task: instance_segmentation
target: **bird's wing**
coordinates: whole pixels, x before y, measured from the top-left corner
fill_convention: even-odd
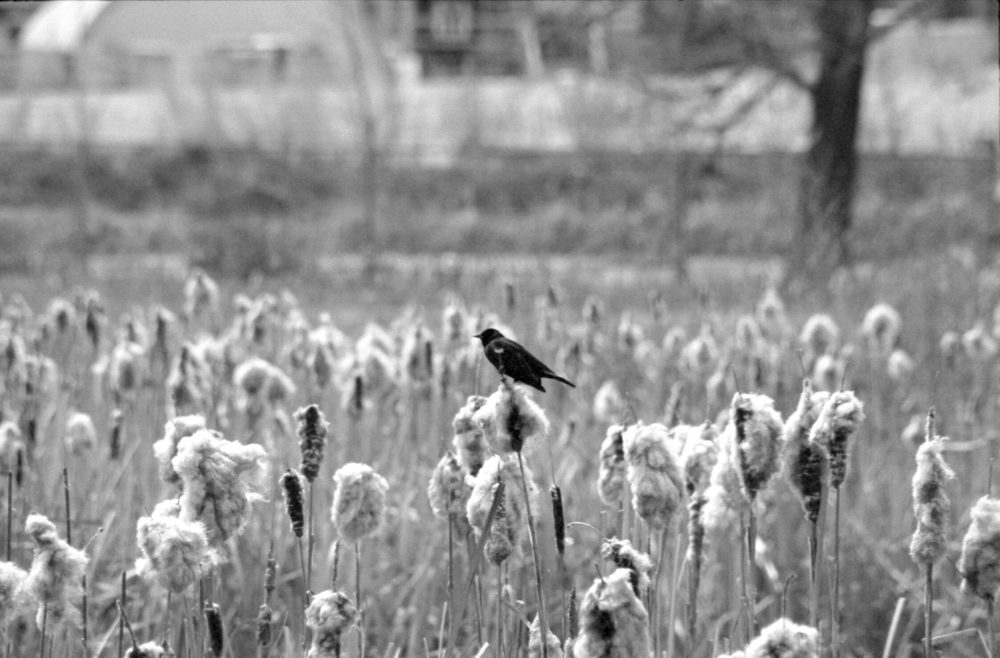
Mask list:
[[[541,374],[535,369],[534,364],[537,360],[521,346],[515,342],[504,339],[497,339],[490,343],[488,352],[492,352],[492,356],[488,354],[489,359],[500,372],[515,381],[521,382],[541,389]]]

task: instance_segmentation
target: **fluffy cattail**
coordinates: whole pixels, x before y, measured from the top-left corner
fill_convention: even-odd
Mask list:
[[[168,654],[162,645],[154,641],[150,641],[139,645],[135,645],[126,650],[123,658],[160,658]]]
[[[611,379],[602,384],[595,395],[593,405],[593,415],[597,421],[610,424],[619,420],[627,407],[627,403],[621,393],[617,384]]]
[[[681,447],[680,454],[686,489],[689,495],[704,491],[709,486],[711,472],[718,459],[718,447],[715,442],[718,433],[714,426],[706,422],[698,426],[687,426],[685,431],[681,432],[676,427],[673,433],[680,442]]]
[[[832,393],[824,404],[810,432],[810,441],[826,448],[830,462],[830,485],[836,490],[845,481],[851,438],[864,418],[863,405],[853,392],[844,390]]]
[[[828,464],[827,451],[824,445],[810,440],[810,431],[829,397],[827,392],[813,392],[809,379],[803,381],[802,392],[795,412],[787,418],[784,428],[784,455],[785,469],[789,480],[800,497],[803,509],[808,520],[814,523],[818,520],[822,501],[822,487],[824,478],[828,477]]]
[[[580,616],[581,628],[573,644],[573,658],[632,658],[649,655],[650,650],[648,614],[642,602],[635,594],[631,584],[631,572],[627,569],[618,569],[605,579],[597,578],[585,594],[581,607]]]
[[[528,658],[541,658],[544,654],[551,658],[563,658],[563,653],[561,644],[558,638],[551,630],[547,629],[545,641],[546,650],[543,654],[540,624],[539,618],[537,614],[531,623],[529,633]]]
[[[72,412],[67,421],[65,439],[66,446],[73,455],[80,455],[95,448],[97,444],[96,431],[91,417],[87,414],[79,412]]]
[[[931,565],[944,554],[946,546],[946,526],[950,509],[950,501],[945,490],[945,483],[956,476],[944,460],[942,454],[945,438],[935,438],[934,425],[934,411],[928,413],[926,440],[918,449],[916,457],[917,467],[912,480],[914,514],[916,518],[916,529],[913,535],[910,547],[911,558],[920,565]]]
[[[483,430],[489,447],[494,453],[501,454],[521,451],[526,441],[533,438],[543,438],[549,431],[549,422],[543,410],[520,389],[513,386],[504,378],[499,387],[473,416],[473,422]]]
[[[988,602],[994,602],[997,590],[1000,586],[1000,500],[985,495],[975,503],[970,512],[971,524],[963,540],[961,557],[957,567],[963,578],[961,587],[964,592],[974,594]]]
[[[160,477],[165,483],[180,484],[180,477],[174,470],[171,462],[176,455],[178,442],[184,438],[206,428],[204,416],[192,415],[190,416],[179,416],[166,423],[164,437],[153,444],[153,451],[158,463]]]
[[[861,331],[871,351],[877,354],[886,355],[891,351],[896,344],[899,337],[902,323],[900,314],[891,305],[880,303],[874,306],[866,313],[862,322]]]
[[[299,444],[301,456],[301,472],[308,482],[312,483],[318,475],[324,452],[326,436],[328,432],[329,424],[324,415],[317,405],[313,404],[299,409],[294,413],[294,417],[298,422],[297,432],[299,437]]]
[[[515,458],[495,455],[486,461],[474,480],[472,491],[466,507],[468,522],[481,534],[484,530],[497,486],[503,482],[505,490],[504,502],[507,522],[515,535],[526,526],[526,502],[521,488],[519,464]],[[529,469],[525,464],[525,480],[532,507],[536,506],[538,490]]]
[[[386,504],[385,495],[389,487],[388,482],[368,465],[359,463],[348,463],[339,468],[333,477],[336,486],[331,517],[342,539],[347,542],[354,542],[376,531],[384,516]]]
[[[611,425],[606,432],[606,436],[601,445],[599,457],[600,461],[598,481],[597,485],[599,496],[603,503],[610,506],[616,507],[620,504],[627,481],[627,466],[625,458],[623,435],[625,428],[621,425]]]
[[[452,422],[453,430],[455,434],[453,442],[459,463],[473,476],[477,474],[488,456],[488,448],[484,432],[473,422],[473,418],[476,413],[486,402],[487,398],[476,395],[468,397],[466,404],[457,413]]]
[[[808,318],[803,327],[798,340],[805,348],[811,360],[814,360],[821,355],[827,354],[833,351],[839,342],[840,330],[835,321],[827,314],[814,314]]]
[[[83,594],[82,581],[88,561],[86,554],[68,544],[58,537],[55,526],[44,515],[30,513],[25,522],[26,532],[35,543],[34,555],[31,567],[24,584],[25,588],[32,594],[39,604],[36,622],[41,630],[44,616],[47,622],[56,625],[65,621],[75,626],[79,624],[81,619],[77,604]]]
[[[733,461],[737,449],[735,445],[736,435],[733,423],[729,423],[718,438],[719,445],[718,458],[711,471],[709,487],[704,491],[705,502],[702,508],[702,521],[706,531],[715,532],[732,527],[733,524],[748,507],[748,502],[741,489],[741,480],[737,464]]]
[[[641,598],[648,589],[651,583],[650,575],[654,566],[648,554],[635,549],[629,540],[620,540],[616,538],[612,538],[605,541],[601,547],[601,554],[603,558],[612,562],[619,569],[628,569],[630,573],[630,583],[636,596]]]
[[[28,573],[12,562],[0,562],[0,638],[3,637],[10,621],[29,609],[32,603],[31,593],[24,587]]]
[[[243,444],[225,439],[217,432],[201,429],[179,441],[176,454],[170,464],[181,479],[180,518],[189,521],[201,521],[205,526],[210,545],[216,547],[243,530],[249,518],[251,505],[263,498],[254,490],[264,476],[267,453],[259,444]]]
[[[676,513],[682,507],[685,488],[677,459],[667,444],[669,433],[666,427],[658,423],[647,425],[640,423],[625,431],[623,437],[625,456],[627,463],[627,477],[632,493],[632,503],[637,515],[653,528],[669,528]]]
[[[495,566],[499,566],[511,556],[514,551],[514,542],[516,538],[516,530],[512,527],[507,517],[505,501],[505,488],[498,486],[494,492],[496,504],[493,518],[488,530],[488,535],[484,547],[484,552],[489,562]]]
[[[796,624],[785,618],[781,618],[764,628],[757,637],[745,649],[745,658],[818,658],[820,647],[819,631],[812,627]]]
[[[781,338],[787,327],[787,319],[785,306],[778,293],[773,287],[769,287],[762,296],[756,307],[755,313],[762,330],[769,339],[774,340]]]
[[[303,492],[302,475],[293,469],[288,468],[279,480],[282,490],[286,508],[293,533],[297,538],[302,538],[304,530],[305,521],[303,508],[304,497]]]
[[[209,548],[205,526],[199,522],[179,519],[180,505],[172,499],[157,504],[150,516],[142,517],[137,522],[137,544],[143,556],[136,560],[136,569],[146,580],[154,580],[173,593],[180,594],[209,571],[215,562],[220,559],[217,553]]]
[[[256,625],[256,643],[260,650],[267,652],[272,644],[272,628],[273,612],[270,606],[266,602],[259,607],[259,611],[255,621]]]
[[[433,513],[437,516],[443,518],[448,518],[450,514],[464,515],[471,490],[465,479],[465,475],[454,453],[449,452],[444,456],[439,461],[432,474],[428,486],[428,496]]]
[[[312,630],[312,643],[306,658],[338,658],[340,655],[342,634],[354,624],[358,616],[358,610],[347,595],[339,591],[326,590],[314,595],[305,612],[305,625]]]
[[[729,447],[734,450],[733,461],[740,479],[741,488],[748,501],[753,502],[759,492],[778,469],[782,428],[782,420],[780,415],[773,407],[773,400],[765,395],[737,393],[732,400],[730,425],[732,428],[734,440]]]
[[[222,655],[225,644],[225,639],[223,623],[220,607],[216,603],[206,602],[204,610],[209,646],[212,654],[218,658]]]
[[[23,463],[25,449],[25,445],[20,428],[12,421],[3,421],[0,425],[0,467],[7,472],[16,472],[18,464]]]
[[[914,373],[916,366],[913,360],[905,350],[901,349],[894,349],[889,356],[886,365],[886,371],[890,379],[897,384],[904,384],[908,382]]]
[[[214,313],[218,311],[219,297],[219,289],[215,281],[199,268],[195,268],[190,274],[184,284],[183,291],[185,301],[183,309],[186,317],[190,320],[194,320],[206,313]]]

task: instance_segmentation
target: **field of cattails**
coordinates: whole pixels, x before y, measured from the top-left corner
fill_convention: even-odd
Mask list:
[[[365,316],[356,306],[347,321],[315,291],[302,302],[291,288],[241,290],[196,271],[161,300],[122,300],[96,286],[31,300],[5,291],[0,309],[0,538],[0,649],[4,656],[575,656],[579,658],[651,656],[995,656],[995,596],[1000,585],[1000,500],[990,497],[997,424],[1000,270],[957,254],[889,281],[865,270],[833,281],[822,296],[746,281],[723,293],[712,286],[659,289],[622,277],[619,295],[573,283],[487,277],[473,285],[435,286],[430,299]],[[503,378],[483,357],[476,332],[500,328],[577,386],[548,382],[544,395]]]

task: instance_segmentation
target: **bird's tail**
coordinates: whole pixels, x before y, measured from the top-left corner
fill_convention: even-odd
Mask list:
[[[562,383],[567,385],[573,388],[576,388],[575,384],[565,378],[554,373],[549,372],[546,377]]]

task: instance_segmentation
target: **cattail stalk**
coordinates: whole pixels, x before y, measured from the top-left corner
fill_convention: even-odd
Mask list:
[[[358,640],[360,657],[365,656],[366,637],[365,636],[365,607],[362,600],[361,569],[360,552],[360,539],[354,542],[355,562],[355,575],[356,597],[358,616],[358,627],[359,633]]]
[[[520,479],[528,526],[529,542],[531,547],[535,576],[536,594],[538,601],[538,608],[537,612],[540,632],[543,638],[547,636],[548,628],[545,601],[542,580],[541,567],[535,534],[534,522],[521,450],[517,450],[517,454],[520,473]],[[548,652],[547,643],[542,642],[542,658],[548,658]]]
[[[565,522],[564,509],[561,488],[553,482],[550,488],[550,497],[552,502],[554,535],[559,565],[559,590],[564,593],[564,584],[566,580],[565,547]],[[567,637],[566,619],[565,615],[561,615],[562,623],[562,636]]]
[[[940,438],[935,438],[935,413],[932,407],[927,416],[925,443],[917,450],[917,468],[913,478],[913,505],[917,523],[910,547],[910,554],[913,560],[925,568],[924,644],[925,658],[934,656],[931,636],[933,608],[933,563],[943,555],[945,548],[945,527],[950,506],[950,502],[944,488],[946,481],[953,478],[954,474],[943,459],[941,453],[944,441]]]

